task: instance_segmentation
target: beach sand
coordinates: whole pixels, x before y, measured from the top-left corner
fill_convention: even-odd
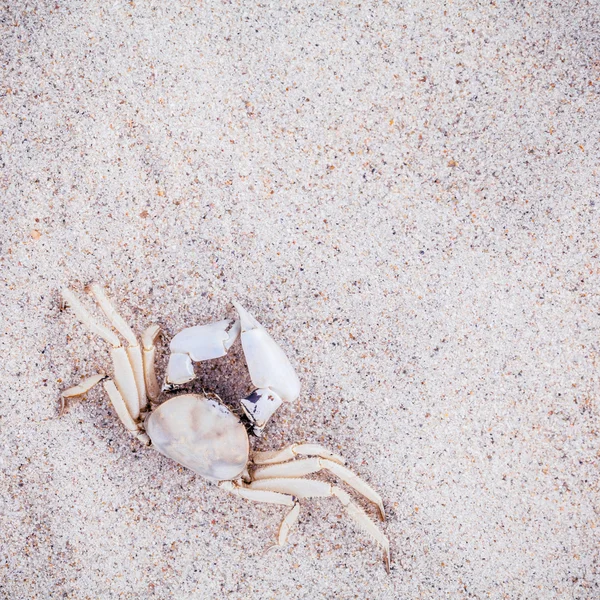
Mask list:
[[[384,599],[451,598],[591,599],[600,597],[599,372],[599,15],[596,2],[299,3],[28,1],[4,2],[0,41],[0,153],[2,308],[0,419],[0,598],[21,599]],[[108,348],[61,308],[59,290],[67,285],[80,294],[94,280],[103,284],[137,333],[155,321],[164,328],[159,367],[164,370],[170,337],[185,327],[236,315],[230,300],[237,299],[263,323],[288,354],[303,384],[301,399],[280,409],[254,448],[274,449],[299,440],[318,442],[347,457],[349,466],[381,493],[389,517],[383,528],[392,545],[392,571],[387,576],[379,549],[349,519],[335,499],[306,500],[287,547],[270,549],[286,509],[236,499],[138,442],[122,428],[100,385],[58,417],[59,391],[110,367]],[[194,390],[211,389],[231,407],[252,388],[239,344],[224,358],[198,365]]]

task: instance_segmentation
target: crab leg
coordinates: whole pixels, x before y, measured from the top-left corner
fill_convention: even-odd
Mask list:
[[[137,420],[140,411],[138,390],[134,372],[126,351],[122,346],[117,336],[110,330],[102,325],[98,324],[76,296],[69,289],[63,289],[62,295],[65,302],[73,311],[78,318],[89,330],[98,335],[112,346],[111,352],[114,368],[114,379],[121,396],[124,400],[131,418]]]
[[[300,383],[297,375],[289,360],[283,351],[259,322],[238,303],[234,301],[233,303],[239,315],[241,323],[241,340],[252,383],[258,388],[240,402],[247,416],[254,425],[254,434],[260,435],[268,420],[279,406],[284,402],[294,402],[300,394]]]
[[[187,328],[178,333],[170,342],[171,354],[167,368],[165,385],[178,385],[186,383],[194,379],[195,377],[192,361],[197,362],[221,357],[225,355],[240,334],[240,325],[239,321],[232,322],[231,320],[223,320],[215,323]]]
[[[113,381],[103,374],[98,374],[84,379],[81,383],[65,390],[61,394],[61,408],[59,416],[62,416],[65,406],[63,401],[67,398],[83,395],[99,382],[103,381],[103,386],[119,418],[127,430],[134,434],[139,439],[145,443],[149,443],[149,439],[144,433],[140,432],[139,427],[132,418],[122,397]]]
[[[62,296],[66,305],[71,308],[79,320],[84,325],[93,333],[99,336],[114,347],[122,346],[119,339],[111,330],[97,323],[73,292],[66,288],[62,290]]]
[[[356,524],[381,546],[384,552],[384,558],[386,569],[389,574],[390,557],[389,542],[387,538],[363,510],[351,500],[350,496],[343,490],[326,482],[316,480],[300,479],[273,478],[254,481],[247,486],[254,490],[267,490],[292,495],[300,499],[318,497],[337,497]]]
[[[103,382],[104,387],[118,416],[126,428],[130,432],[146,445],[150,445],[150,438],[144,433],[140,431],[139,427],[132,418],[126,405],[119,391],[112,380],[108,379]]]
[[[155,343],[161,332],[159,325],[150,325],[142,334],[142,338],[143,355],[142,353],[144,376],[147,396],[151,401],[155,401],[158,397],[160,393],[160,386],[157,379],[155,369],[155,360],[156,350]]]
[[[120,393],[112,380],[109,379],[104,382],[103,386],[109,397],[118,416],[127,430],[133,433],[137,433],[139,430],[135,422],[132,418]]]
[[[113,361],[113,374],[115,381],[117,387],[126,404],[130,414],[133,419],[138,419],[140,411],[139,402],[139,393],[137,385],[137,380],[127,352],[122,346],[111,350],[111,354]]]
[[[242,486],[233,481],[222,481],[218,484],[220,488],[225,490],[236,496],[246,499],[258,502],[278,504],[290,506],[294,506],[296,500],[293,496],[288,494],[266,489],[251,489],[245,486]]]
[[[66,398],[73,397],[85,394],[88,391],[94,386],[101,381],[106,378],[106,374],[97,374],[87,378],[83,380],[77,385],[72,387],[65,390],[61,393],[61,397]]]
[[[97,284],[92,284],[90,288],[93,295],[104,313],[116,330],[126,339],[128,346],[126,349],[126,354],[134,375],[137,390],[139,406],[137,411],[143,410],[147,403],[142,352],[137,339],[131,328],[128,324],[117,311],[102,287]]]
[[[254,452],[252,456],[253,463],[257,465],[265,465],[286,462],[295,458],[299,455],[308,456],[316,456],[330,460],[343,465],[347,462],[345,459],[339,455],[333,453],[319,444],[303,443],[301,444],[295,443],[281,450],[275,451],[264,451]]]
[[[278,545],[282,546],[285,545],[289,532],[298,519],[300,507],[297,498],[291,495],[269,490],[264,490],[252,489],[246,486],[233,481],[220,481],[219,487],[239,497],[252,501],[270,503],[292,506],[292,508],[284,518],[280,526],[278,536]]]
[[[285,463],[275,464],[260,468],[253,473],[253,480],[258,480],[274,478],[295,478],[318,472],[324,469],[335,475],[378,507],[382,522],[385,520],[385,513],[382,498],[374,489],[349,469],[333,461],[321,458],[309,458]]]
[[[357,505],[351,501],[350,497],[346,492],[332,485],[332,492],[340,501],[350,516],[358,526],[377,542],[383,550],[383,555],[386,572],[390,574],[390,553],[389,542],[387,538],[377,527],[364,511]]]
[[[65,390],[61,393],[61,407],[59,413],[59,417],[63,415],[65,408],[65,399],[67,398],[79,396],[84,394],[101,381],[106,378],[106,374],[96,374],[83,380],[77,385]]]
[[[290,531],[297,521],[299,516],[300,506],[298,502],[297,502],[283,520],[280,526],[278,537],[278,545],[281,546],[285,545],[288,536]]]

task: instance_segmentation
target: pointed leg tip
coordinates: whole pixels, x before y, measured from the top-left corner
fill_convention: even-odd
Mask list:
[[[280,546],[280,544],[276,543],[268,546],[264,549],[263,556],[265,555],[275,548],[281,547]]]
[[[386,572],[389,576],[391,574],[390,563],[390,557],[389,550],[384,550],[384,561]]]
[[[385,521],[386,519],[385,510],[383,504],[377,504],[378,507],[380,519],[381,521]]]

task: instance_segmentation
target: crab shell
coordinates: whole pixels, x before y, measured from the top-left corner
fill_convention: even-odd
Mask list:
[[[249,441],[246,429],[237,417],[226,407],[211,399],[195,394],[187,394],[172,398],[160,405],[149,415],[145,424],[146,432],[155,448],[162,454],[202,476],[213,481],[235,480],[240,477],[246,468],[249,457]]]

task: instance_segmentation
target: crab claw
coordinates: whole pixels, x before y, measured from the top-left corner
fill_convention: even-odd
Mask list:
[[[259,436],[266,423],[278,407],[284,402],[294,402],[300,394],[300,382],[296,373],[285,353],[255,318],[238,303],[234,301],[233,303],[239,315],[241,324],[241,340],[252,383],[258,388],[240,402],[247,416],[254,426],[254,433]]]
[[[166,386],[184,384],[195,378],[192,362],[207,360],[224,356],[240,334],[240,322],[236,320],[233,324],[231,320],[223,320],[214,323],[186,328],[176,335],[171,341],[170,346],[171,354],[167,368],[166,379]]]

